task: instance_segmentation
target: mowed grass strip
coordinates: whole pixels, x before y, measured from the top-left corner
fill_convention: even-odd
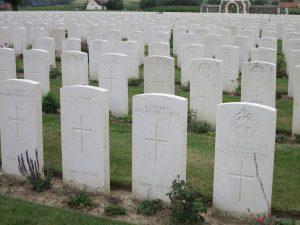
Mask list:
[[[55,208],[37,204],[31,203],[17,199],[5,196],[0,195],[0,224],[3,225],[134,225],[129,223],[114,221],[98,217],[88,215],[78,212]]]

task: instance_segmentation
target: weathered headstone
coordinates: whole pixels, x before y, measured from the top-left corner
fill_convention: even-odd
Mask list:
[[[261,48],[253,48],[251,51],[251,61],[258,61],[271,63],[276,64],[277,60],[277,51],[274,49],[267,48],[263,48],[259,47]]]
[[[222,46],[218,46],[216,49],[216,59],[221,60],[222,60],[223,64],[223,90],[230,93],[234,93],[238,87],[239,66],[239,51],[238,47],[226,45]]]
[[[61,54],[62,82],[62,86],[78,85],[83,84],[88,84],[88,57],[86,53],[73,51],[66,51]]]
[[[14,49],[6,48],[0,48],[0,80],[12,79],[16,79],[16,60],[15,51]]]
[[[149,56],[144,58],[144,93],[159,93],[174,94],[175,92],[175,63],[174,58],[163,56]]]
[[[50,90],[49,71],[50,73],[49,60],[49,54],[46,50],[36,49],[30,49],[32,50],[28,50],[24,51],[23,57],[24,61],[24,78],[26,79],[35,81],[40,82],[43,96],[44,95],[46,95]]]
[[[2,171],[7,174],[20,175],[18,168],[18,156],[22,153],[24,158],[27,149],[29,157],[35,160],[35,152],[37,149],[40,169],[42,173],[43,163],[43,149],[42,126],[42,103],[41,88],[39,83],[34,81],[11,79],[11,80],[0,81],[0,102],[1,106],[0,113],[1,135],[1,151]]]
[[[275,144],[276,120],[276,109],[266,106],[250,103],[227,103],[218,105],[217,113],[216,136],[214,174],[213,205],[215,212],[220,215],[234,217],[256,217],[263,214],[269,216],[271,204],[274,156]]]
[[[243,66],[242,74],[241,89],[241,102],[250,102],[259,104],[263,104],[271,107],[275,107],[276,93],[276,65],[274,64],[262,62],[245,62]]]
[[[62,52],[69,51],[81,51],[81,41],[82,40],[73,38],[69,38],[67,39],[63,39],[62,42]]]
[[[48,51],[49,55],[49,65],[56,66],[55,55],[55,42],[54,38],[53,38],[46,37],[36,38],[33,44],[33,49],[40,49]]]
[[[109,92],[109,108],[113,116],[124,116],[128,114],[128,81],[127,56],[123,54],[113,53],[101,54],[98,59],[98,63],[99,87],[107,89]]]
[[[108,91],[100,88],[82,85],[71,86],[63,87],[60,92],[61,112],[62,155],[63,180],[69,182],[95,189],[99,191],[108,193],[110,189],[109,156],[109,114]]]
[[[180,174],[180,179],[186,179],[187,131],[187,107],[188,101],[184,98],[172,95],[164,94],[142,94],[133,97],[133,128],[132,147],[132,189],[133,195],[139,198],[160,199],[167,202],[170,201],[166,195],[169,191],[173,180]]]
[[[194,59],[199,58],[203,58],[204,56],[204,46],[199,44],[186,44],[181,46],[181,54],[182,58],[181,67],[181,86],[187,87],[189,85],[190,79],[190,75],[192,71],[191,65],[191,61]]]
[[[157,55],[170,57],[170,45],[169,43],[161,42],[150,42],[148,45],[148,56],[150,56]]]
[[[190,80],[190,107],[196,114],[196,121],[206,121],[212,125],[215,125],[216,117],[216,106],[222,102],[223,86],[223,74],[222,61],[217,60],[213,59],[203,58],[192,60],[192,70]]]

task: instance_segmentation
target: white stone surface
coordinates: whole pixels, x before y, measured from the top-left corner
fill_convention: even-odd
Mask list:
[[[81,51],[81,40],[79,39],[73,38],[69,38],[67,39],[63,39],[62,42],[62,52],[69,51]]]
[[[137,42],[135,41],[122,41],[121,44],[121,53],[126,55],[127,56],[127,60],[128,66],[127,65],[128,71],[128,78],[133,78],[138,79],[139,77],[139,47]]]
[[[132,152],[132,192],[134,196],[144,199],[162,199],[163,201],[170,202],[166,195],[170,190],[171,183],[179,174],[181,179],[185,180],[186,176],[187,133],[187,107],[188,103],[187,99],[173,95],[163,94],[142,94],[133,97],[133,111]]]
[[[50,65],[56,66],[55,51],[55,39],[53,38],[45,37],[41,37],[36,39],[35,40],[33,44],[33,49],[39,49],[46,50],[49,54],[49,65],[52,66]]]
[[[101,54],[107,53],[108,46],[108,42],[107,40],[98,39],[90,41],[89,46],[89,76],[91,80],[98,80],[98,59]]]
[[[113,116],[126,116],[128,113],[128,77],[127,60],[128,60],[127,56],[123,54],[113,53],[107,53],[99,56],[98,63],[99,87],[107,89],[109,92],[109,108]]]
[[[221,60],[223,65],[223,90],[230,93],[234,93],[238,87],[239,65],[239,48],[234,46],[226,45],[222,45],[224,46],[218,46],[216,49],[216,59]]]
[[[269,48],[277,50],[277,39],[275,38],[270,38],[264,37],[266,38],[261,38],[259,41],[259,47],[265,48]]]
[[[88,84],[88,57],[86,53],[73,51],[66,51],[61,54],[62,84],[63,87],[73,85]]]
[[[253,61],[255,62],[245,62],[243,66],[242,74],[241,87],[241,102],[249,102],[266,105],[271,107],[275,107],[276,93],[276,65],[271,63],[259,62]]]
[[[46,50],[36,49],[30,49],[32,50],[28,50],[24,51],[23,57],[24,63],[24,78],[30,80],[36,81],[40,83],[41,84],[42,94],[45,95],[50,91],[50,87],[49,74],[50,70],[49,63],[49,54]]]
[[[199,44],[184,44],[186,45],[181,45],[181,54],[182,58],[181,67],[181,86],[187,87],[189,85],[191,73],[192,72],[191,63],[193,59],[199,58],[203,58],[204,56],[204,46]]]
[[[300,65],[300,50],[293,50],[289,52],[289,66],[290,68],[288,80],[288,96],[292,98],[294,97],[294,91],[295,83],[294,79],[297,75],[298,77],[299,70],[296,70],[296,66]]]
[[[0,48],[0,80],[12,79],[16,79],[16,61],[15,50],[10,48]]]
[[[241,217],[256,217],[262,214],[269,215],[269,208],[268,204],[271,205],[272,190],[273,170],[275,143],[276,121],[276,109],[258,104],[248,103],[226,103],[218,105],[217,114],[215,156],[214,173],[213,206],[218,213],[228,216]],[[265,189],[262,191],[261,183]]]
[[[43,149],[42,126],[42,105],[41,101],[42,97],[40,84],[34,81],[11,79],[11,80],[0,81],[0,102],[1,106],[0,113],[1,135],[1,149],[2,169],[3,173],[14,175],[20,175],[18,168],[18,155],[22,154],[26,159],[25,152],[28,150],[29,157],[35,160],[35,151],[37,149],[40,168],[41,171],[43,167]]]
[[[263,48],[259,47],[261,48],[253,48],[251,51],[251,61],[258,61],[271,63],[276,64],[277,62],[277,51],[274,49],[267,48]]]
[[[96,87],[81,85],[63,87],[60,92],[61,112],[62,155],[63,181],[70,182],[81,186],[85,186],[106,193],[110,192],[109,151],[109,94],[107,90]]]
[[[206,121],[212,125],[215,125],[216,119],[216,108],[218,104],[222,103],[223,91],[223,74],[222,61],[217,60],[213,59],[203,58],[192,60],[192,71],[190,79],[190,107],[196,114],[196,121]]]
[[[175,62],[174,58],[163,56],[149,56],[144,58],[144,93],[158,93],[175,94]]]
[[[165,42],[150,42],[148,45],[148,56],[150,56],[157,55],[170,57],[170,44]]]

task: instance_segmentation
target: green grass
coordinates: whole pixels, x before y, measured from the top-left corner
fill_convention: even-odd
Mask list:
[[[147,11],[162,12],[192,12],[199,13],[200,11],[200,6],[156,6],[158,7],[147,8],[143,10]]]
[[[54,208],[27,202],[21,200],[3,196],[0,195],[0,224],[3,225],[84,225],[130,225],[130,223],[121,222],[105,219],[98,217],[92,216],[77,212]]]
[[[68,4],[64,5],[59,5],[41,6],[37,6],[23,7],[19,7],[19,10],[26,11],[80,11],[85,10],[85,5],[83,4]]]

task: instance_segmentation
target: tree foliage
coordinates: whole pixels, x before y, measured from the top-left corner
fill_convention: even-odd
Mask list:
[[[150,8],[158,6],[162,6],[177,5],[197,5],[199,4],[199,0],[141,0],[140,3],[140,8],[144,9],[145,8]]]
[[[107,4],[107,9],[110,10],[120,10],[124,9],[124,4],[122,0],[109,0]]]
[[[13,11],[18,11],[18,5],[20,5],[21,1],[22,0],[7,0],[5,1],[11,4],[12,4]]]

